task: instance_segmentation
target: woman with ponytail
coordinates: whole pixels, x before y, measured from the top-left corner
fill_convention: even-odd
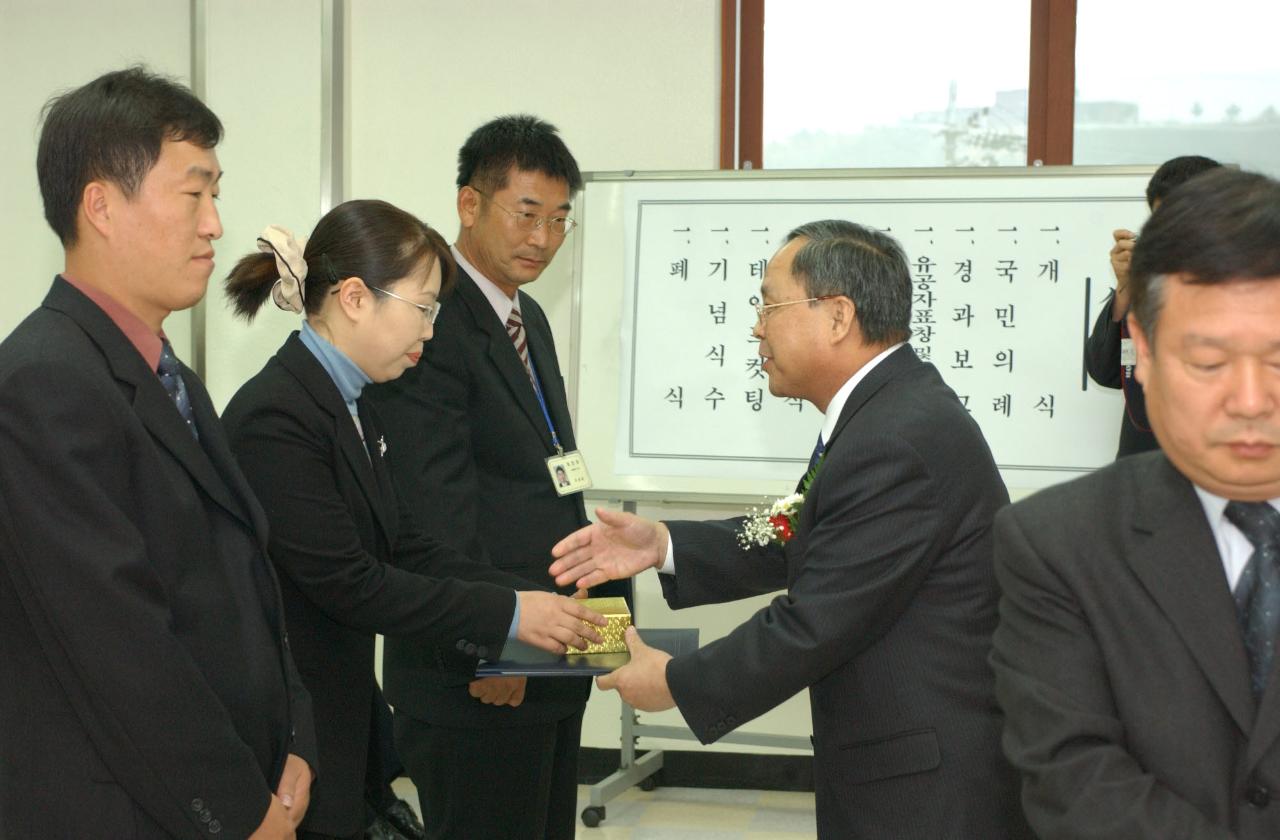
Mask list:
[[[285,228],[267,227],[258,241],[258,252],[240,259],[225,284],[235,312],[250,321],[266,301],[303,316],[301,327],[233,398],[222,417],[234,451],[269,519],[269,552],[279,572],[289,647],[313,700],[320,762],[300,838],[346,838],[363,836],[365,776],[378,773],[377,739],[369,731],[378,697],[374,674],[375,634],[395,635],[419,641],[422,661],[436,664],[456,685],[471,682],[478,659],[497,659],[506,640],[515,638],[556,653],[598,638],[581,620],[603,625],[605,620],[569,598],[546,592],[512,591],[529,585],[521,579],[477,563],[416,533],[396,496],[385,460],[388,448],[377,415],[360,397],[365,384],[393,380],[417,362],[455,268],[442,236],[410,214],[382,201],[344,202],[320,219],[304,249]]]

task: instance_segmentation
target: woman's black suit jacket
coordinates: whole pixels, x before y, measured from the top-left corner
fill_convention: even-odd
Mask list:
[[[321,769],[304,829],[343,837],[365,829],[363,798],[375,688],[375,633],[415,640],[430,650],[445,679],[460,684],[471,680],[478,657],[496,658],[504,644],[514,612],[513,587],[531,588],[519,579],[477,564],[414,531],[396,496],[384,460],[383,434],[375,412],[359,401],[363,441],[335,383],[295,332],[265,367],[236,393],[222,416],[234,453],[267,514],[270,529],[269,552],[281,579],[286,621],[297,666],[313,698]],[[456,574],[486,582],[466,582],[450,578]]]

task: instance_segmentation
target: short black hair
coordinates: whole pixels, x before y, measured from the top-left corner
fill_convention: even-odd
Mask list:
[[[1146,199],[1150,209],[1158,201],[1162,202],[1172,190],[1194,177],[1207,171],[1222,166],[1215,160],[1201,155],[1187,155],[1173,158],[1162,164],[1153,175],[1146,188]]]
[[[1193,178],[1171,192],[1144,225],[1135,247],[1130,270],[1133,302],[1132,311],[1149,340],[1153,340],[1163,297],[1165,279],[1170,275],[1183,275],[1189,283],[1212,284],[1234,280],[1280,277],[1280,182],[1260,174],[1222,167]]]
[[[572,192],[582,189],[582,177],[577,163],[553,125],[532,115],[519,114],[499,117],[474,130],[459,151],[458,162],[457,187],[471,186],[490,193],[506,188],[508,174],[513,167],[521,171],[539,172],[551,178],[566,182]]]
[[[140,65],[102,75],[83,86],[49,99],[43,110],[43,125],[38,146],[37,168],[46,219],[65,247],[76,244],[76,218],[85,185],[97,179],[116,184],[128,197],[133,195],[159,158],[163,141],[189,142],[206,149],[213,148],[221,140],[223,128],[216,115],[187,88],[173,80],[153,73]]]
[[[909,339],[913,284],[907,257],[896,239],[882,232],[845,220],[821,220],[800,225],[786,236],[787,243],[800,238],[808,239],[794,254],[791,269],[794,276],[802,279],[806,294],[812,297],[835,295],[848,297],[854,303],[859,329],[866,344],[890,344]]]

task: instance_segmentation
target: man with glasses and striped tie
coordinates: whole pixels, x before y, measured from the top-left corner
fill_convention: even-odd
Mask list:
[[[459,152],[457,205],[461,228],[452,252],[460,271],[419,365],[394,382],[370,390],[385,423],[393,475],[422,529],[481,563],[493,564],[546,588],[555,587],[547,571],[551,545],[587,522],[580,491],[586,486],[584,462],[576,450],[562,375],[547,317],[525,289],[540,276],[575,227],[569,199],[582,185],[578,165],[553,126],[528,114],[497,118],[474,131]],[[410,645],[388,640],[385,664],[386,694],[395,709],[396,747],[419,791],[430,837],[573,838],[576,814],[577,756],[583,712],[590,688],[589,679],[488,678],[465,685],[444,685],[436,664]]]

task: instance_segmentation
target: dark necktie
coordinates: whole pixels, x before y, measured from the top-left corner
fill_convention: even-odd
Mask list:
[[[513,308],[506,323],[507,332],[510,337],[531,381],[533,377],[528,353],[527,340],[520,313],[517,309]]]
[[[826,449],[820,433],[813,451],[809,460],[808,470],[813,470]]]
[[[1235,588],[1234,594],[1250,666],[1252,688],[1255,698],[1261,698],[1270,674],[1280,625],[1280,512],[1265,502],[1232,502],[1226,506],[1225,515],[1251,542],[1254,549]]]
[[[162,344],[162,351],[158,367],[158,373],[161,383],[174,401],[178,411],[186,423],[193,436],[198,440],[199,436],[195,423],[188,392],[181,375],[178,361],[169,342],[165,339]]]

